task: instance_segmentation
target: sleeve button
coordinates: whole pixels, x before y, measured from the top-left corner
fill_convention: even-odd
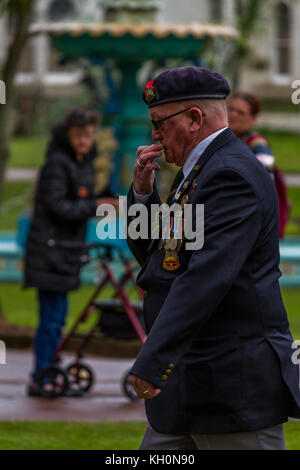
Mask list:
[[[161,378],[161,380],[166,381],[168,378],[168,376],[166,375],[162,375]]]
[[[169,369],[173,370],[175,367],[175,365],[173,364],[169,364],[168,366],[168,370]]]

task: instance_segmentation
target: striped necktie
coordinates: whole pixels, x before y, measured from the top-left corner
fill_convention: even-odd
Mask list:
[[[171,187],[170,192],[167,199],[166,203],[170,206],[172,202],[178,187],[184,176],[182,169],[180,169],[177,173]]]

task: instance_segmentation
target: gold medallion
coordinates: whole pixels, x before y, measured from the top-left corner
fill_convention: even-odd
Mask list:
[[[179,268],[180,267],[180,263],[178,254],[176,251],[172,250],[166,250],[164,258],[162,267],[167,270],[172,271],[173,271]]]

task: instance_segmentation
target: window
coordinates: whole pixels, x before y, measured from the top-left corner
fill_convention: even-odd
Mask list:
[[[53,22],[66,20],[75,15],[75,8],[73,2],[70,0],[53,0],[50,4],[48,8],[48,19]]]
[[[275,10],[276,39],[276,46],[277,68],[277,72],[281,75],[289,75],[290,71],[290,57],[291,47],[290,43],[291,37],[291,17],[290,10],[289,6],[282,2],[281,2],[276,5]]]
[[[222,20],[222,0],[210,0],[209,5],[210,3],[210,18],[212,22],[216,23],[220,23]]]

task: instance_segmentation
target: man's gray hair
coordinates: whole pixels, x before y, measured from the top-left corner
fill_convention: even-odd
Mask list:
[[[224,114],[224,118],[228,119],[227,109],[226,102],[224,99],[198,99],[200,100],[195,100],[190,104],[199,108],[205,112],[203,113],[210,114],[219,114],[221,110]]]
[[[186,108],[190,106],[194,106],[200,109],[207,115],[212,118],[217,115],[228,121],[228,115],[227,111],[226,100],[222,99],[200,99],[196,100],[193,100],[178,102],[179,107],[177,108],[182,109]]]

